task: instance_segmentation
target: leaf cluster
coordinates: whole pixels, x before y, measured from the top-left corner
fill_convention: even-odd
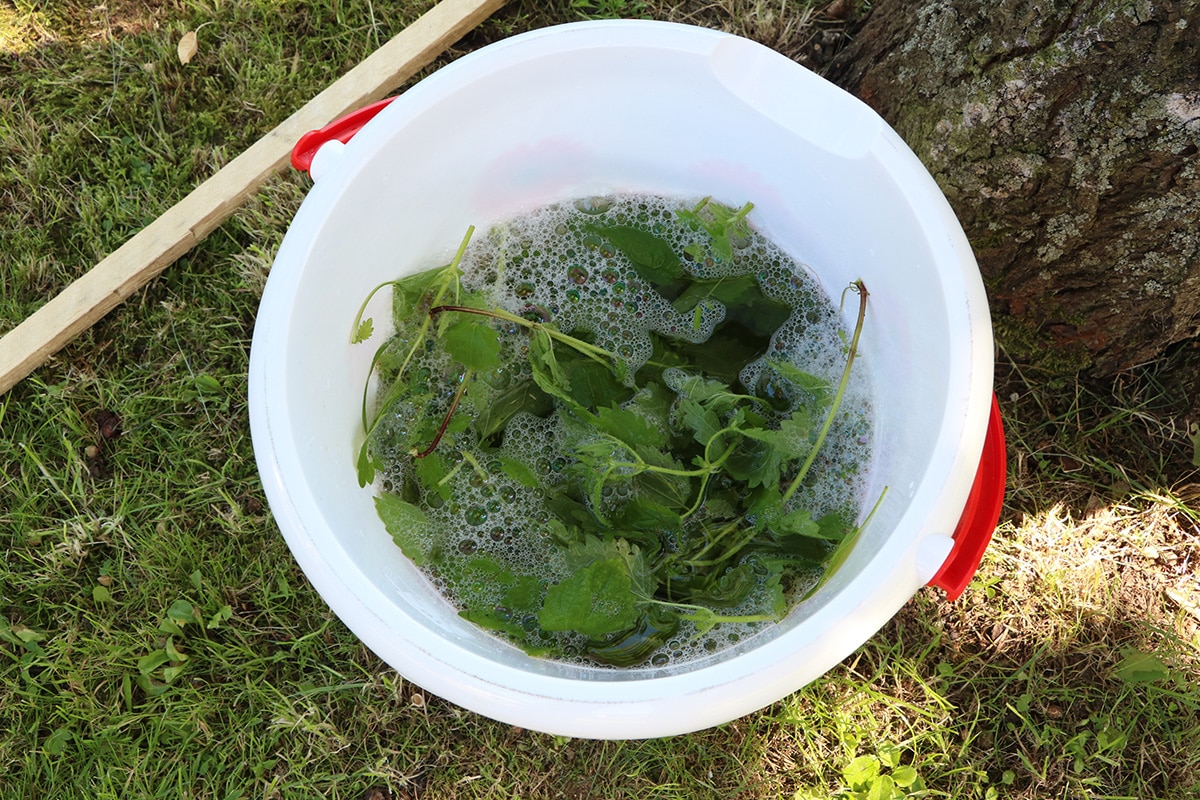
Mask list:
[[[435,571],[448,585],[489,585],[500,603],[468,604],[462,615],[540,654],[564,635],[595,660],[618,665],[640,664],[687,625],[699,637],[723,622],[754,623],[780,619],[786,612],[788,591],[799,575],[818,575],[831,551],[852,532],[852,509],[818,518],[789,501],[824,437],[817,424],[833,414],[842,394],[790,362],[764,358],[769,336],[787,316],[787,307],[765,296],[751,274],[716,280],[695,276],[666,240],[635,227],[591,225],[588,232],[608,238],[647,283],[679,304],[720,304],[729,313],[701,345],[653,332],[654,355],[633,375],[623,359],[593,344],[586,330],[559,330],[553,321],[524,319],[461,290],[458,262],[393,283],[396,335],[376,353],[377,365],[387,384],[375,418],[364,417],[365,440],[359,461],[359,482],[371,482],[387,451],[409,460],[399,485],[377,498],[378,514],[402,551],[419,566]],[[553,582],[487,554],[457,561],[437,541],[423,504],[453,501],[449,487],[460,470],[470,470],[480,482],[508,481],[537,492],[548,514],[543,524],[568,567],[565,577]],[[552,480],[502,450],[507,427],[517,415],[554,419],[561,434],[562,479]],[[704,227],[714,253],[730,258],[738,237],[748,236],[747,205],[738,211],[707,201],[679,214],[683,223]],[[753,359],[763,359],[763,379],[754,387],[741,386],[736,375]],[[429,352],[439,353],[440,375],[418,366]]]

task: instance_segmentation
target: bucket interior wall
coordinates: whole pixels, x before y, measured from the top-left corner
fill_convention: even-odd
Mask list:
[[[967,318],[969,287],[961,276],[936,265],[962,259],[962,243],[939,230],[958,226],[943,203],[925,208],[921,198],[940,195],[918,162],[876,116],[823,83],[797,82],[795,64],[760,48],[740,52],[741,40],[716,48],[707,39],[673,48],[574,49],[568,41],[559,52],[479,71],[451,72],[432,90],[420,84],[383,112],[346,147],[346,169],[336,169],[319,183],[292,224],[305,235],[285,244],[279,257],[294,274],[279,277],[278,292],[295,292],[290,317],[270,322],[272,338],[286,342],[278,375],[295,401],[273,417],[272,438],[293,441],[306,491],[291,491],[296,518],[324,559],[354,578],[349,589],[370,606],[379,626],[426,627],[431,638],[461,649],[465,664],[500,664],[543,676],[597,680],[591,669],[531,658],[463,621],[394,546],[374,512],[371,488],[359,489],[354,462],[361,391],[378,338],[357,347],[348,342],[355,311],[372,288],[384,281],[447,262],[470,224],[478,229],[551,201],[626,191],[713,197],[733,205],[754,201],[753,222],[817,275],[834,298],[854,279],[863,279],[871,295],[858,368],[869,371],[876,398],[868,506],[887,487],[886,498],[845,566],[830,583],[764,637],[769,640],[799,630],[858,580],[875,580],[882,563],[905,598],[924,582],[909,552],[920,537],[952,532],[982,446],[983,427],[968,425],[965,404],[980,348],[990,349],[990,331]],[[661,669],[601,671],[603,680],[628,681],[663,674]],[[391,313],[383,296],[372,306],[377,323]],[[852,324],[858,300],[848,295],[843,316]],[[701,662],[670,669],[699,669]]]

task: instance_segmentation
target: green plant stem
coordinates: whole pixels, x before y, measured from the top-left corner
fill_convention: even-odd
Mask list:
[[[449,305],[439,305],[430,309],[430,318],[446,312],[470,313],[516,324],[531,330],[543,330],[552,338],[601,363],[609,365],[617,358],[612,352],[566,334],[552,327],[525,318],[500,309],[484,309],[467,306]]]
[[[863,281],[859,278],[850,285],[859,295],[859,306],[856,324],[848,351],[846,362],[837,391],[823,425],[808,456],[781,499],[785,506],[803,482],[831,428],[847,388],[865,318],[866,308],[869,293]]]
[[[751,526],[746,534],[731,547],[718,557],[711,559],[701,561],[694,558],[683,563],[693,567],[708,567],[717,565],[727,560],[735,555],[752,542],[759,535],[759,531]],[[698,556],[710,548],[707,547],[696,555]],[[741,519],[736,522],[740,523]],[[724,534],[724,530],[720,533]]]
[[[697,562],[696,559],[705,554],[723,539],[725,536],[734,531],[739,527],[741,520],[734,520],[719,530],[709,538],[704,547],[693,555],[690,559],[682,563],[692,566],[700,566],[705,564],[705,562]]]

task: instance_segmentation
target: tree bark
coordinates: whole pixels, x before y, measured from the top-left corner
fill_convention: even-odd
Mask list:
[[[879,0],[831,69],[830,77],[874,107],[912,147],[945,192],[975,250],[989,292],[998,342],[1014,358],[1060,372],[1086,367],[1107,375],[1159,357],[1168,346],[1200,333],[1200,12],[1200,2],[1105,0]]]

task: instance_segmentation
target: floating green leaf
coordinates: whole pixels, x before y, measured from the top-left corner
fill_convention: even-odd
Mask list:
[[[500,347],[498,334],[487,322],[473,316],[463,315],[448,324],[440,334],[440,341],[452,359],[461,364],[469,370],[486,371],[500,366]]]

